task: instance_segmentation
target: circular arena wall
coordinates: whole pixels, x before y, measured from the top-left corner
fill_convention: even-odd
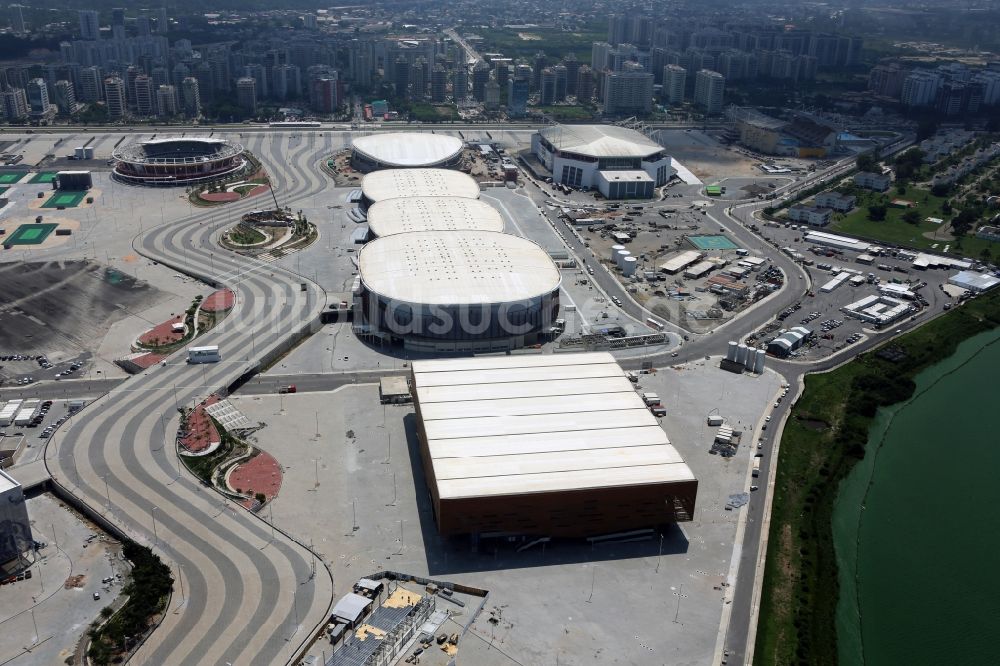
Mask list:
[[[152,140],[128,144],[114,151],[112,157],[114,161],[113,177],[120,181],[133,184],[151,186],[183,186],[208,182],[238,174],[249,165],[242,145],[221,139],[177,137]]]
[[[359,254],[363,312],[368,326],[379,333],[400,340],[410,338],[447,341],[511,338],[530,339],[551,327],[558,309],[561,278],[559,271],[547,253],[534,243],[520,237],[492,231],[413,231],[379,238],[367,244]]]
[[[384,169],[443,167],[454,168],[460,164],[464,142],[456,137],[426,133],[396,133],[374,134],[352,140],[351,167],[364,173]]]

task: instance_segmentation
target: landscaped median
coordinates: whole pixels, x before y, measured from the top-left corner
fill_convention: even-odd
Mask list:
[[[110,607],[101,612],[103,621],[98,621],[89,633],[90,643],[86,653],[92,663],[100,665],[124,662],[126,656],[140,644],[145,635],[155,623],[158,616],[164,612],[172,587],[173,579],[169,567],[146,546],[142,546],[130,540],[125,540],[122,545],[124,557],[132,564],[130,579],[121,593],[128,599],[117,611],[111,611]]]
[[[924,369],[952,354],[962,340],[1000,325],[1000,289],[971,300],[914,331],[891,341],[830,372],[806,376],[804,393],[794,406],[781,437],[754,656],[754,664],[836,664],[838,655],[835,616],[838,600],[838,575],[831,520],[841,480],[865,454],[868,430],[878,408],[909,399],[914,390],[913,378]]]

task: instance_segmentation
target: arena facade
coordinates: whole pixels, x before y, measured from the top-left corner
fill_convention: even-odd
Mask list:
[[[677,171],[671,165],[672,160],[664,148],[638,131],[614,125],[557,125],[544,128],[532,136],[532,152],[550,173],[553,181],[578,189],[595,189],[608,199],[652,198],[655,188],[665,185]]]
[[[185,186],[210,182],[238,174],[247,169],[249,163],[242,145],[222,139],[212,138],[169,137],[128,144],[114,151],[112,157],[114,161],[113,178],[131,184],[160,187]]]
[[[561,276],[550,256],[533,241],[496,231],[468,230],[464,231],[411,231],[380,237],[363,246],[358,256],[360,278],[359,313],[355,313],[355,330],[363,339],[383,344],[401,344],[407,349],[435,352],[465,352],[509,350],[540,342],[550,329],[558,313]]]
[[[352,141],[351,158],[351,165],[355,170],[365,173],[385,169],[428,168],[434,167],[445,168],[456,168],[460,165],[464,143],[461,139],[446,135],[410,132],[406,133],[393,133],[375,134],[357,138]]]

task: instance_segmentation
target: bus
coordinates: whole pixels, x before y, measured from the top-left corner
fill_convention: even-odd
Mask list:
[[[203,363],[213,363],[221,361],[221,356],[218,346],[214,346],[193,347],[189,348],[187,362],[192,364]]]

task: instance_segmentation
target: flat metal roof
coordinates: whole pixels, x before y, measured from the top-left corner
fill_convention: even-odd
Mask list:
[[[363,247],[358,256],[359,272],[366,289],[383,297],[413,304],[459,305],[504,303],[527,300],[550,293],[559,287],[561,279],[559,271],[548,254],[533,242],[520,237],[492,231],[413,231],[378,238]]]
[[[462,151],[464,144],[461,139],[451,136],[426,133],[408,132],[376,134],[354,139],[352,143],[352,149],[373,160],[384,164],[402,167],[411,167],[432,166],[446,162],[455,157]]]
[[[378,237],[413,231],[438,231],[477,230],[503,232],[504,220],[499,211],[481,200],[450,196],[421,196],[388,199],[379,201],[370,206],[367,212],[367,222],[373,234]]]
[[[694,481],[694,476],[610,353],[591,353],[547,354],[412,362],[415,391],[440,498],[452,499]]]
[[[17,488],[21,487],[19,483],[5,472],[0,469],[0,493],[5,493]]]
[[[663,146],[650,139],[638,131],[614,125],[555,125],[539,130],[540,134],[551,144],[559,150],[596,158],[609,157],[645,157],[665,150]]]
[[[455,196],[478,200],[480,193],[479,184],[470,176],[461,172],[447,169],[434,169],[412,168],[410,169],[389,169],[373,172],[365,175],[362,181],[362,191],[369,201],[376,202],[393,198],[423,196]]]

